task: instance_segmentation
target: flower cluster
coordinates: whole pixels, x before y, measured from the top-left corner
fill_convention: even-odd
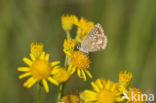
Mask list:
[[[65,31],[66,31],[67,35],[68,35],[69,32],[72,28],[74,24],[77,28],[77,33],[76,37],[75,37],[77,42],[81,43],[81,42],[86,35],[87,34],[88,34],[90,30],[91,30],[94,25],[94,22],[90,21],[88,21],[83,17],[80,18],[80,20],[74,15],[63,15],[61,19],[62,19],[62,26]]]
[[[43,47],[44,47],[42,43],[32,43],[30,47],[30,57],[31,59],[24,57],[23,60],[28,66],[29,67],[20,67],[19,66],[18,71],[25,72],[19,76],[19,79],[22,79],[29,76],[29,79],[24,83],[24,87],[30,88],[31,87],[36,83],[39,82],[37,83],[43,84],[44,87],[46,92],[49,92],[49,88],[48,85],[47,80],[52,83],[56,85],[57,85],[61,82],[67,81],[70,75],[68,74],[70,73],[65,73],[68,71],[66,71],[59,66],[60,62],[61,61],[57,61],[49,62],[49,60],[50,54],[44,52]],[[60,71],[59,73],[56,71]],[[62,74],[63,71],[63,76]],[[60,75],[62,76],[59,76]]]
[[[79,42],[78,38],[83,36],[87,34],[93,26],[94,24],[93,22],[89,22],[83,18],[82,17],[79,21],[78,18],[74,15],[66,15],[62,16],[62,26],[65,31],[67,35],[67,39],[64,40],[64,44],[63,45],[64,49],[63,50],[66,55],[65,64],[65,66],[64,67],[60,66],[60,61],[55,61],[51,62],[49,61],[50,55],[51,54],[46,54],[44,50],[44,46],[43,43],[33,42],[30,46],[30,54],[29,54],[31,59],[24,57],[23,60],[28,66],[29,67],[20,67],[16,70],[23,72],[25,72],[19,76],[19,79],[22,79],[26,77],[30,77],[29,78],[24,84],[24,87],[30,88],[31,87],[36,83],[44,87],[46,92],[49,92],[49,89],[47,80],[52,83],[58,86],[60,84],[66,82],[75,71],[77,71],[78,76],[83,79],[86,80],[86,76],[85,73],[88,74],[89,77],[92,78],[92,76],[90,72],[89,71],[90,64],[90,60],[88,56],[84,53],[79,51],[75,51],[76,44]],[[70,37],[70,31],[74,25],[77,26],[77,30],[78,34],[77,35],[74,39]]]
[[[63,15],[62,18],[62,26],[65,31],[67,35],[67,39],[64,40],[64,50],[63,50],[66,55],[68,64],[68,71],[71,75],[75,72],[77,72],[78,77],[83,78],[86,82],[86,73],[91,79],[92,77],[92,76],[90,72],[90,64],[91,62],[89,56],[87,56],[87,54],[82,52],[78,50],[75,49],[77,49],[76,46],[77,44],[80,45],[82,40],[89,32],[92,28],[94,25],[94,23],[90,21],[88,21],[82,17],[79,19],[74,15]],[[77,32],[76,33],[75,38],[71,38],[71,34],[70,32],[73,26],[74,24],[77,28]],[[70,24],[70,28],[69,26]]]
[[[132,88],[130,87],[130,83],[132,79],[132,74],[129,72],[125,71],[121,71],[119,74],[119,82],[115,82],[108,80],[106,81],[105,79],[101,79],[101,78],[96,80],[95,82],[91,82],[91,84],[93,88],[93,90],[84,90],[80,95],[81,99],[85,102],[83,103],[145,103],[145,98],[142,99],[144,100],[138,101],[136,97],[136,100],[133,100],[132,97],[132,93],[133,91],[133,95],[137,95],[138,93],[142,93],[143,95],[143,92],[138,89],[134,88]],[[125,98],[125,94],[122,93],[126,93],[126,94],[129,98],[130,99]]]
[[[87,80],[87,76],[91,78],[92,79],[93,78],[91,73],[90,68],[91,61],[89,55],[83,52],[78,50],[75,45],[81,45],[81,43],[84,38],[94,26],[94,22],[88,21],[82,17],[79,20],[78,17],[74,15],[63,15],[61,19],[62,21],[62,27],[65,32],[67,36],[68,37],[64,40],[63,49],[64,54],[65,52],[65,57],[64,66],[61,66],[61,65],[60,61],[52,61],[51,63],[50,59],[49,61],[50,55],[49,53],[45,53],[43,43],[34,43],[36,42],[31,43],[30,48],[30,54],[29,52],[30,59],[26,57],[23,58],[23,61],[29,66],[22,67],[18,67],[17,71],[23,72],[23,74],[19,75],[19,79],[23,79],[24,78],[29,77],[25,83],[24,82],[24,87],[25,87],[29,88],[38,83],[39,87],[44,87],[45,91],[49,93],[49,88],[48,84],[49,82],[57,86],[59,86],[59,90],[57,102],[60,103],[145,103],[145,100],[140,101],[136,101],[132,100],[132,96],[131,95],[132,93],[136,94],[138,93],[143,94],[143,92],[138,89],[134,88],[132,88],[130,84],[133,76],[132,73],[125,71],[121,71],[119,74],[119,80],[120,81],[116,82],[110,80],[106,80],[102,78],[97,79],[96,81],[92,81],[91,84],[93,88],[93,90],[85,90],[82,92],[77,94],[75,93],[69,93],[65,95],[62,95],[63,93],[64,84],[67,82],[74,73],[77,73],[78,77],[84,80],[85,81]],[[75,25],[77,29],[76,34],[74,38],[71,37],[71,31]],[[41,93],[39,91],[39,102],[41,103],[40,96]],[[129,98],[129,99],[125,98],[125,93]]]

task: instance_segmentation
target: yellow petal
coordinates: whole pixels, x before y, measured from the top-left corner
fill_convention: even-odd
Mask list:
[[[59,65],[57,69],[54,69],[51,71],[51,74],[55,74],[61,69],[58,69],[59,67]]]
[[[23,60],[27,65],[31,66],[32,65],[32,61],[29,59],[24,57]]]
[[[90,78],[92,78],[92,77],[91,73],[87,70],[85,72],[87,73]]]
[[[48,93],[49,91],[49,89],[47,81],[44,79],[42,80],[43,84],[44,87],[46,92]]]
[[[69,72],[70,73],[72,69],[72,66],[73,65],[69,64],[67,72]]]
[[[55,66],[54,65],[53,70],[55,69],[59,69],[61,67],[59,66]]]
[[[85,99],[86,103],[92,103],[92,101],[96,101],[97,99],[97,97],[93,97],[95,98],[89,98]]]
[[[30,56],[33,61],[37,60],[36,59],[32,53],[30,53]]]
[[[99,92],[100,91],[96,84],[93,82],[91,82],[91,84],[93,87],[95,91]]]
[[[31,75],[31,72],[26,72],[28,73],[21,74],[19,77],[19,79],[22,79],[23,78]]]
[[[60,61],[54,61],[56,62],[51,62],[51,66],[56,66],[54,65],[60,64]]]
[[[69,56],[71,56],[71,53],[64,49],[64,51],[63,49],[64,53],[68,55]]]
[[[80,94],[80,97],[87,103],[92,103],[92,102],[97,100],[98,98],[97,97],[97,93],[94,92],[89,90],[86,90]]]
[[[28,85],[27,88],[29,88],[33,86],[37,81],[38,80],[34,78]]]
[[[48,61],[49,60],[49,56],[51,55],[47,54],[46,53],[45,60]]]
[[[86,93],[90,95],[94,95],[96,98],[97,93],[90,90],[85,90],[84,93]]]
[[[77,75],[81,78],[82,78],[80,69],[77,70]]]
[[[86,80],[86,76],[83,70],[81,70],[82,76],[84,80],[85,82]]]
[[[103,86],[100,80],[98,78],[96,82],[97,84],[97,86],[101,89],[103,89]]]
[[[71,72],[69,73],[72,74],[75,72],[76,68],[77,67],[73,67]]]
[[[20,67],[16,70],[23,72],[27,72],[30,71],[30,68],[28,67]]]
[[[45,52],[42,52],[40,58],[40,59],[44,59],[45,55]]]
[[[97,93],[90,90],[86,90],[79,95],[81,95],[88,98],[92,98],[97,97]]]
[[[52,83],[58,86],[58,82],[54,79],[52,77],[48,77],[48,80]]]
[[[31,77],[24,83],[24,87],[27,87],[29,83],[33,81],[33,79],[35,78]]]
[[[110,87],[110,81],[109,79],[105,87],[107,89],[111,88]]]

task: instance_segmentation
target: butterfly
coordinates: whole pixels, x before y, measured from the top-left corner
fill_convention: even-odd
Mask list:
[[[107,36],[106,36],[102,27],[100,24],[96,24],[90,31],[82,41],[81,46],[80,45],[79,50],[86,53],[91,52],[99,51],[100,50],[104,50],[106,48],[108,40],[107,41]]]

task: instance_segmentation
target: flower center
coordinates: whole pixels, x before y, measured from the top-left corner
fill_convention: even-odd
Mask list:
[[[64,96],[63,96],[61,100],[62,100],[63,103],[80,103],[80,99],[78,95],[74,94],[68,94]]]
[[[90,60],[89,59],[85,53],[78,51],[76,51],[72,53],[71,57],[71,61],[72,65],[76,66],[77,68],[84,69],[89,68],[90,64]]]
[[[31,68],[32,75],[39,80],[47,78],[50,74],[51,72],[51,66],[49,62],[48,61],[37,59],[39,60],[33,61],[35,62],[31,65],[30,69]]]
[[[115,97],[113,93],[107,90],[102,90],[104,91],[100,91],[98,95],[98,103],[114,103],[116,101],[114,99]]]

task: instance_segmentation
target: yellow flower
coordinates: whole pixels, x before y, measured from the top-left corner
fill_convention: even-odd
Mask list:
[[[92,90],[86,90],[80,94],[80,98],[86,102],[84,103],[115,103],[121,101],[121,97],[120,96],[121,94],[117,88],[117,84],[109,81],[110,80],[106,81],[102,79],[97,79],[96,82],[92,82],[91,84],[93,87],[94,91]]]
[[[88,21],[82,17],[81,18],[79,22],[78,27],[83,31],[81,32],[88,33],[89,33],[89,32],[92,28],[94,25],[94,23],[89,21]]]
[[[61,102],[58,103],[81,103],[80,100],[79,96],[75,94],[71,93],[73,94],[69,94],[62,97]]]
[[[62,26],[65,31],[68,31],[72,29],[73,24],[76,24],[74,25],[78,24],[78,18],[74,15],[63,15],[61,19],[62,21]]]
[[[88,56],[84,53],[80,51],[75,51],[70,54],[69,52],[70,56],[70,61],[68,69],[68,71],[71,75],[72,74],[77,70],[77,73],[79,77],[84,79],[86,82],[86,74],[85,74],[86,72],[91,79],[92,77],[92,76],[90,72],[89,71],[90,64],[90,60]]]
[[[69,53],[73,52],[74,49],[76,45],[76,43],[75,39],[65,39],[64,42],[64,52],[66,53],[67,52],[71,52]]]
[[[41,54],[43,51],[44,47],[43,43],[38,42],[40,43],[38,43],[32,42],[30,48],[32,55],[36,58],[38,58]]]
[[[78,68],[85,69],[90,67],[90,62],[89,57],[86,55],[87,54],[80,51],[76,51],[72,53],[71,58],[71,64],[77,67]]]
[[[127,88],[129,85],[132,79],[132,73],[125,71],[121,71],[119,74],[119,80],[120,84]]]
[[[130,100],[127,101],[127,103],[146,103],[145,100],[146,99],[144,95],[143,97],[141,96],[145,94],[144,93],[138,89],[134,88],[129,88],[128,95],[128,96]],[[135,96],[135,99],[131,97],[133,96],[131,95]],[[132,101],[132,99],[133,99],[133,100]]]
[[[76,38],[78,42],[81,42],[84,38],[86,35],[86,33],[87,35],[92,28],[93,28],[94,24],[93,22],[88,21],[82,17],[79,22],[77,26],[78,26],[78,29]]]
[[[53,78],[58,82],[60,83],[65,82],[69,79],[70,75],[65,69],[66,68],[60,68],[58,69],[54,69],[52,72],[52,74],[55,76]]]
[[[24,84],[24,87],[30,88],[31,87],[37,82],[41,82],[40,81],[42,82],[46,92],[49,92],[49,89],[48,84],[46,80],[46,79],[50,81],[52,83],[56,85],[58,85],[58,82],[51,77],[51,73],[53,69],[58,68],[58,66],[55,66],[60,63],[59,61],[51,62],[50,64],[49,59],[49,54],[44,54],[46,53],[42,52],[40,57],[37,60],[31,52],[30,55],[30,56],[32,60],[29,59],[24,57],[23,60],[29,67],[20,67],[19,66],[18,71],[25,72],[19,76],[19,79],[22,79],[26,77],[31,76]]]

